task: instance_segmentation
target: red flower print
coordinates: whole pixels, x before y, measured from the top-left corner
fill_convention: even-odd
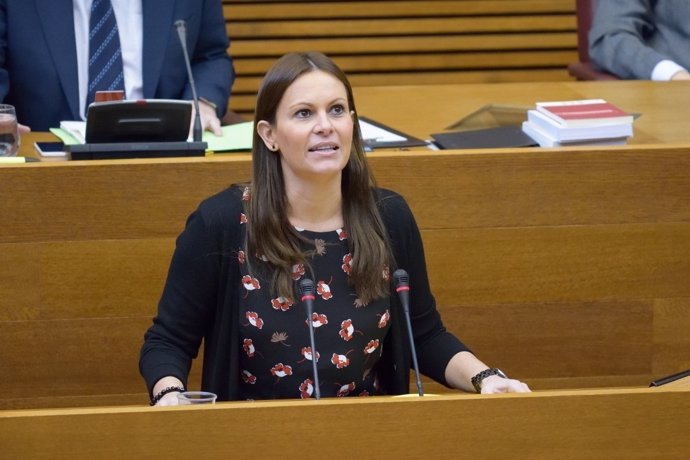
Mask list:
[[[247,218],[245,214],[243,213],[241,213],[240,216],[240,224],[246,224],[247,222]]]
[[[257,289],[260,289],[260,284],[259,280],[248,275],[244,275],[242,278],[242,284],[244,285],[245,289],[249,291]]]
[[[259,317],[258,313],[250,311],[247,311],[245,314],[246,319],[249,321],[249,324],[244,325],[246,326],[251,325],[257,327],[260,331],[264,325],[264,321]]]
[[[318,314],[317,312],[313,312],[312,315],[312,324],[314,328],[318,328],[326,324],[328,324],[328,320],[326,315],[324,314]],[[308,321],[304,321],[306,322],[304,323],[308,325]]]
[[[300,351],[300,352],[303,357],[304,358],[296,362],[301,363],[305,361],[312,361],[313,357],[313,355],[311,347],[302,347]],[[320,352],[319,354],[317,350],[316,357],[316,358],[317,363],[320,357]]]
[[[346,319],[341,324],[340,337],[346,341],[350,341],[352,338],[355,332],[362,334],[362,332],[355,330],[351,319]]]
[[[349,350],[345,355],[341,355],[334,353],[332,354],[331,363],[335,365],[337,369],[341,369],[346,367],[349,366],[350,362],[349,358],[346,356],[354,350]]]
[[[255,384],[257,380],[257,377],[252,374],[248,371],[247,370],[243,370],[241,374],[242,376],[243,381],[248,384]]]
[[[292,375],[292,367],[288,365],[284,365],[283,363],[278,363],[271,368],[271,374],[279,378]]]
[[[374,339],[376,340],[371,340],[364,349],[364,354],[369,355],[373,353],[379,347],[380,343],[379,339]]]
[[[390,314],[389,310],[386,310],[381,316],[379,321],[378,324],[378,328],[385,328],[387,324],[390,319]]]
[[[253,357],[255,353],[262,357],[263,357],[262,354],[255,349],[252,339],[245,338],[243,341],[243,348],[248,357]]]
[[[244,264],[246,259],[246,256],[244,251],[240,250],[238,253],[237,257],[239,264]]]
[[[329,284],[323,281],[318,281],[317,286],[316,292],[321,296],[323,300],[328,300],[334,296],[331,292]]]
[[[356,386],[354,382],[344,385],[342,385],[338,391],[337,390],[336,396],[340,397],[344,397],[349,395],[352,391],[354,391]]]
[[[303,264],[301,263],[293,265],[292,274],[292,279],[296,281],[300,279],[305,273],[305,269]]]
[[[344,240],[348,238],[348,236],[347,232],[343,229],[337,229],[336,231],[338,235],[340,241]]]
[[[271,304],[274,310],[288,311],[293,304],[292,299],[281,296],[271,300]]]
[[[349,253],[342,257],[344,258],[343,259],[342,270],[347,274],[351,273],[350,272],[352,259],[352,255]]]
[[[312,380],[307,378],[301,383],[299,387],[301,400],[302,399],[309,399],[313,393],[314,389]]]
[[[246,291],[244,297],[245,298],[248,296],[250,291],[256,290],[261,288],[259,280],[248,275],[244,275],[242,278],[242,283]]]

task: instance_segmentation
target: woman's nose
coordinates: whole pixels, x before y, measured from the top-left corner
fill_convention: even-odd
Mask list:
[[[317,133],[330,132],[333,126],[328,114],[324,113],[319,113],[316,118],[315,130]]]

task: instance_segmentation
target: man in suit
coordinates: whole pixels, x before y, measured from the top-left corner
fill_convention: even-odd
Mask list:
[[[124,84],[127,99],[153,98],[192,100],[192,94],[188,81],[183,51],[173,22],[180,19],[186,20],[187,43],[200,102],[200,112],[205,129],[219,131],[220,119],[225,113],[234,76],[232,60],[227,51],[229,43],[220,0],[113,0],[113,9],[118,22],[124,68]],[[18,121],[34,130],[43,131],[59,126],[60,121],[84,119],[85,111],[88,57],[88,22],[92,0],[0,0],[0,100],[16,107]]]
[[[688,50],[690,46],[690,0],[599,0],[596,5],[589,34],[589,57],[595,67],[607,71],[625,79],[678,80],[690,80],[690,54]]]

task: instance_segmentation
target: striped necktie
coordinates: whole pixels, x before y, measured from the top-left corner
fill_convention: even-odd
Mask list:
[[[87,107],[94,100],[96,91],[103,91],[124,90],[124,83],[122,57],[117,23],[110,0],[94,0],[91,8],[89,34],[89,63],[88,70],[89,78],[87,99],[86,103]]]

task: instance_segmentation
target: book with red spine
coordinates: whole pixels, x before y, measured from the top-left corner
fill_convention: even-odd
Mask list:
[[[633,123],[634,118],[632,114],[626,112],[620,108],[602,99],[584,99],[582,100],[544,102],[536,102],[536,108],[537,110],[565,127],[576,127],[595,126],[617,124],[628,124]]]

